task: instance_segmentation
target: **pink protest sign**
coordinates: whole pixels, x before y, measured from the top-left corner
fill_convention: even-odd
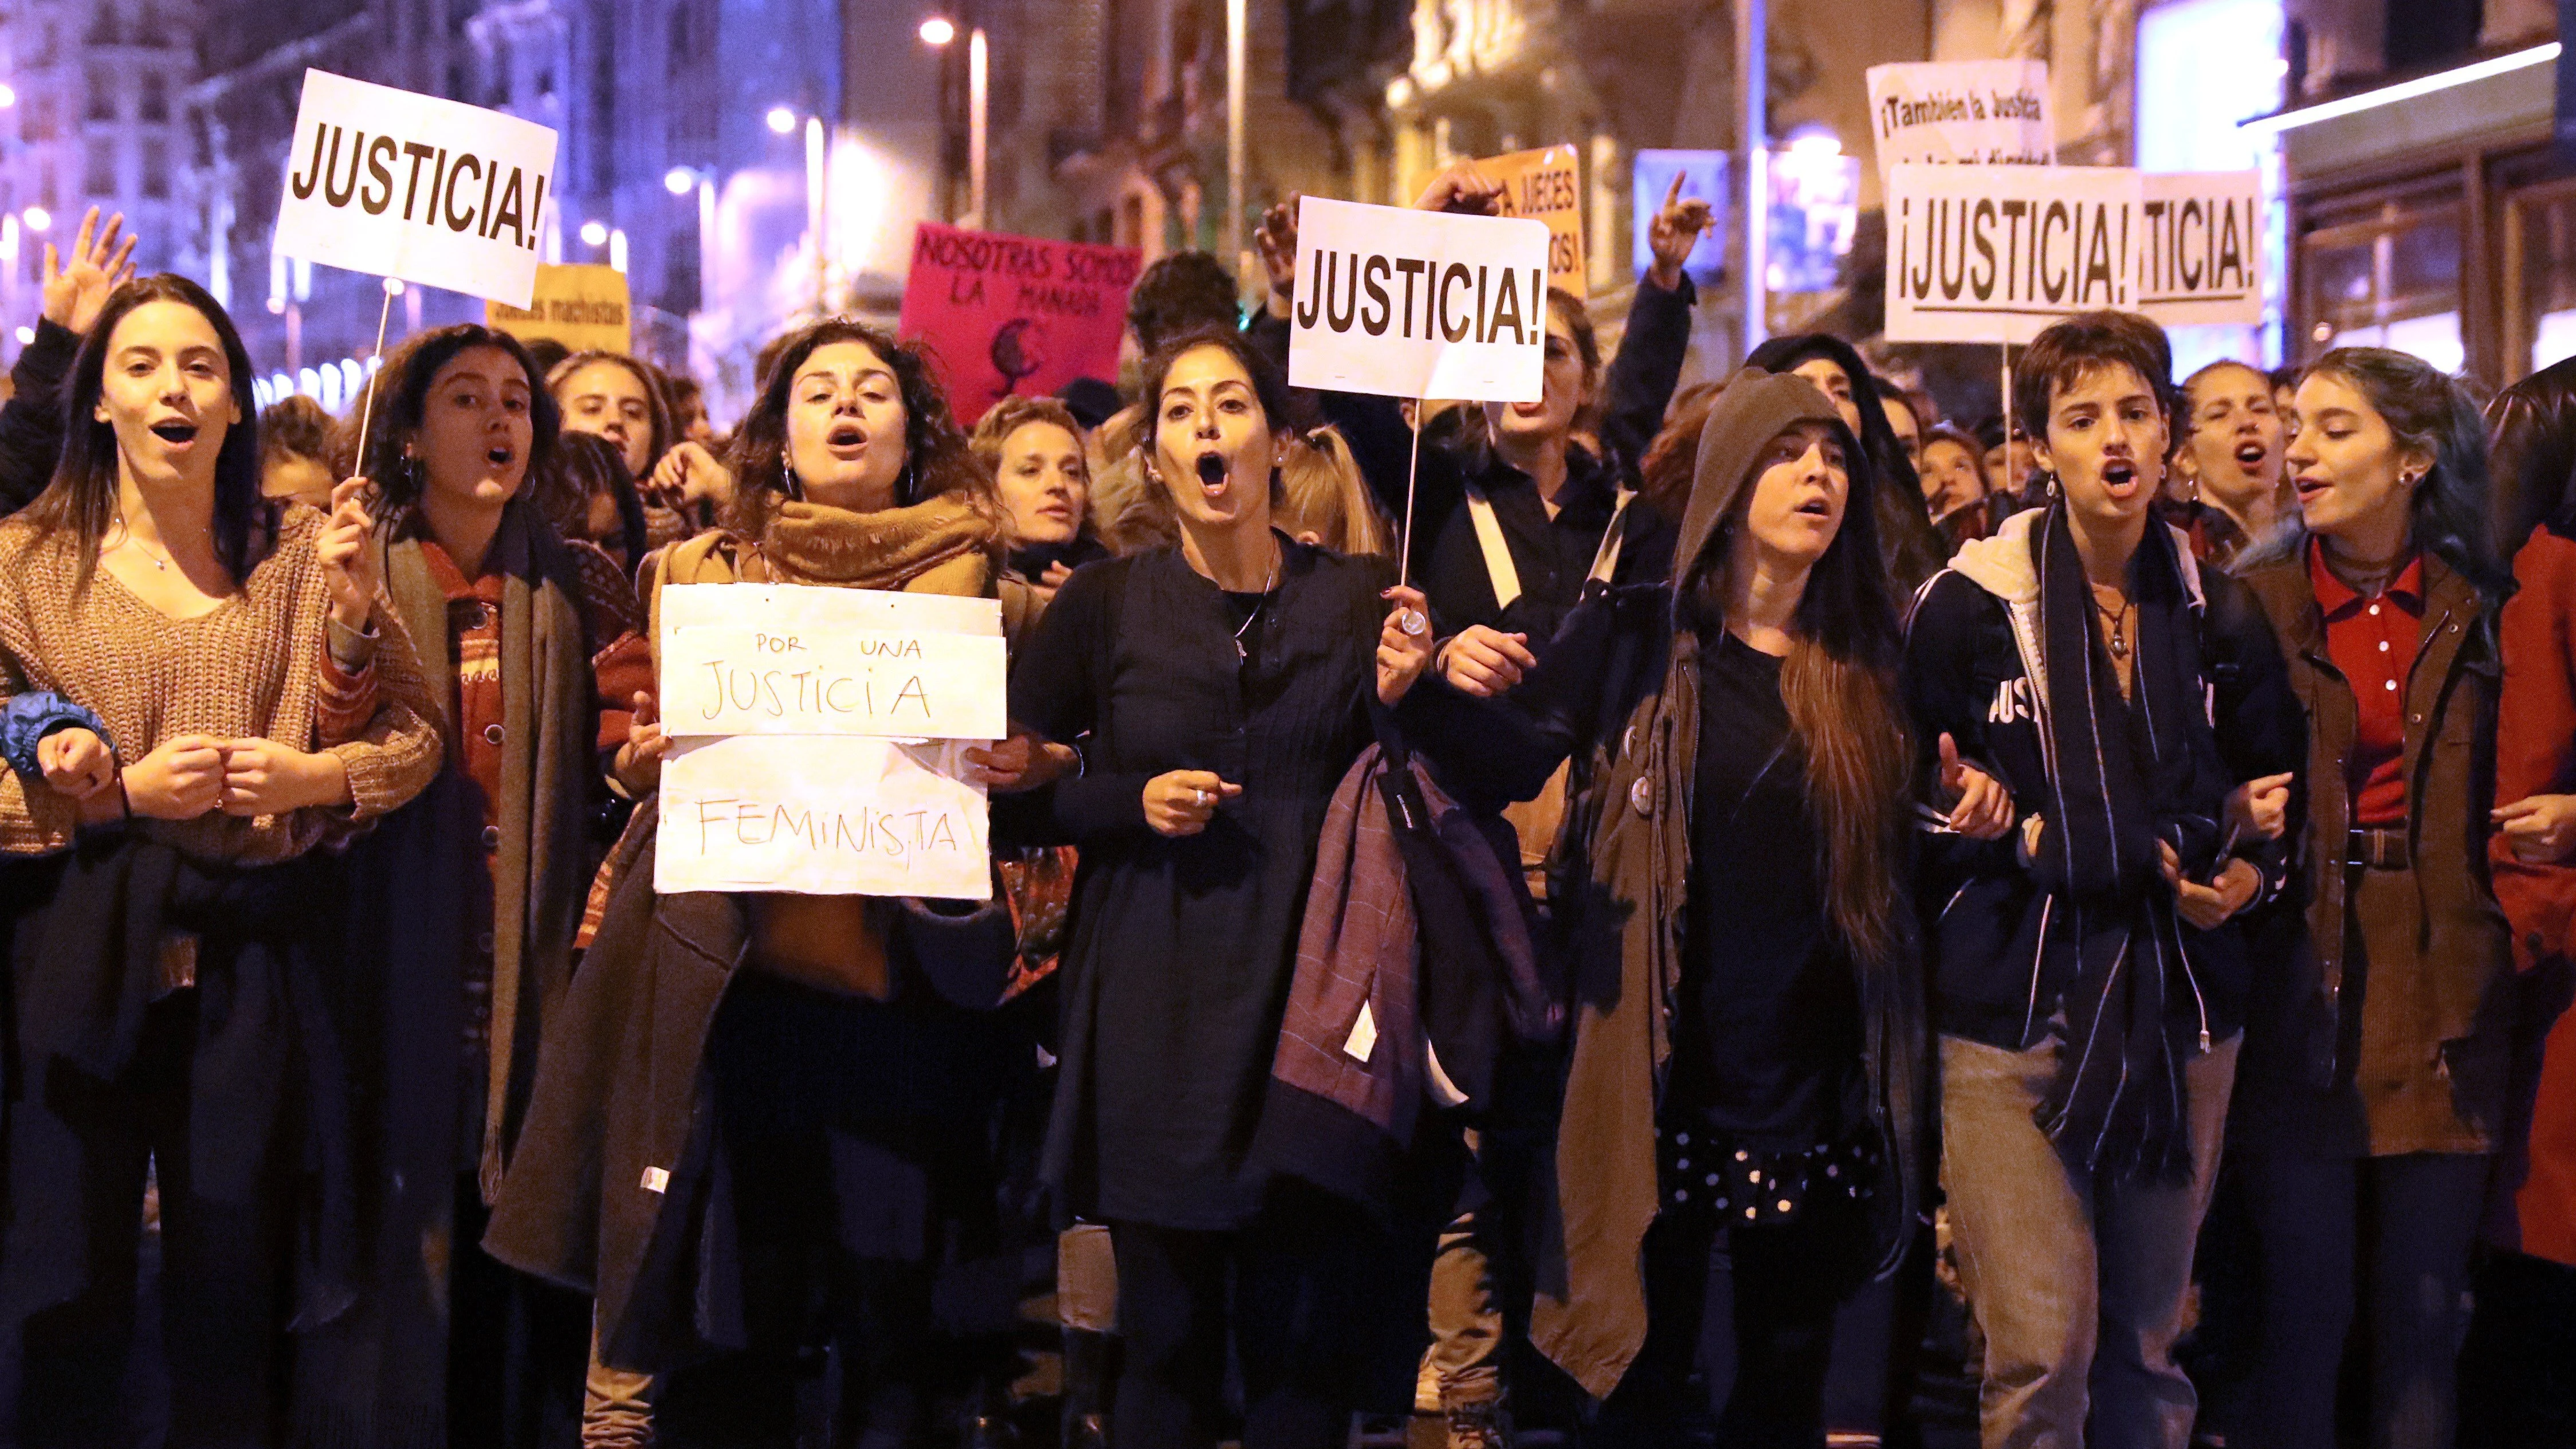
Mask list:
[[[937,356],[940,376],[958,420],[969,427],[1004,396],[1050,394],[1078,376],[1115,380],[1128,292],[1142,265],[1138,251],[965,230],[927,221],[919,224],[901,314],[902,335],[930,342]]]

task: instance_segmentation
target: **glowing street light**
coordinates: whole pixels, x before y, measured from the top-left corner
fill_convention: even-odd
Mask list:
[[[609,240],[609,230],[603,222],[594,219],[583,222],[578,234],[585,244],[595,247],[603,245]]]
[[[0,110],[14,106],[16,99],[14,88],[4,83],[0,83]]]
[[[665,181],[666,190],[675,197],[685,196],[697,185],[697,173],[691,168],[684,166],[674,166],[666,173]]]
[[[772,107],[766,114],[766,124],[773,133],[783,136],[791,134],[796,130],[798,117],[794,109],[783,104]]]
[[[944,47],[954,40],[956,32],[954,24],[944,16],[931,16],[921,23],[918,33],[922,42],[933,47]]]
[[[40,205],[32,205],[23,210],[22,217],[27,228],[31,231],[41,233],[49,230],[52,219],[50,213]]]

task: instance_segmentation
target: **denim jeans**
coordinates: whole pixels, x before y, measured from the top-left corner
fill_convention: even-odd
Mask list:
[[[2183,1326],[2195,1243],[2215,1175],[2239,1043],[2232,1039],[2185,1065],[2193,1171],[2188,1184],[2149,1185],[2071,1173],[2032,1116],[2057,1069],[2058,1047],[2052,1040],[2020,1053],[1946,1035],[1940,1040],[1945,1192],[1963,1284],[1987,1343],[1980,1401],[1984,1449],[2080,1449],[2089,1442],[2101,1449],[2186,1449],[2197,1405],[2193,1386],[2172,1359]]]

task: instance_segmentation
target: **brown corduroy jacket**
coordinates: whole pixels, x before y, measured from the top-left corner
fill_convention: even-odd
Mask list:
[[[2351,801],[2345,773],[2359,723],[2352,689],[2332,661],[2303,548],[2243,572],[2280,638],[2292,685],[2308,718],[2307,825],[2294,881],[2304,903],[2304,938],[2257,964],[2249,1003],[2245,1076],[2314,1091],[2337,1087],[2358,1072],[2367,1080],[2386,1078],[2363,1098],[2398,1104],[2442,1097],[2398,1088],[2399,1078],[2447,1082],[2456,1121],[2414,1120],[2438,1114],[2376,1109],[2365,1123],[2368,1152],[2487,1150],[2503,1104],[2511,1041],[2510,932],[2490,886],[2486,858],[2493,789],[2495,709],[2500,676],[2491,618],[2467,579],[2428,552],[2423,559],[2425,602],[2417,657],[2404,686],[2408,848],[2420,897],[2421,957],[2432,974],[2429,991],[2405,994],[2384,983],[2380,1008],[2415,1014],[2400,1036],[2422,1048],[2403,1061],[2354,1061],[2359,1033],[2344,1018],[2354,966],[2345,950]],[[2306,1141],[2309,1150],[2344,1150],[2359,1144]]]

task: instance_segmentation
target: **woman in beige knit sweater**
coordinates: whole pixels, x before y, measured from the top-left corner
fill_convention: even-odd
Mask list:
[[[260,499],[244,346],[223,310],[194,283],[164,275],[119,287],[81,349],[69,385],[66,451],[48,491],[0,530],[0,694],[8,695],[8,773],[0,778],[0,890],[12,919],[13,1053],[6,1134],[8,1213],[0,1241],[0,1339],[19,1351],[14,1429],[26,1444],[115,1442],[127,1417],[168,1420],[171,1444],[260,1444],[278,1438],[277,1351],[290,1320],[323,1320],[347,1306],[350,1170],[329,1014],[333,889],[312,848],[400,806],[436,772],[440,746],[410,647],[382,610],[360,546],[369,520],[345,489],[332,516]],[[124,1388],[134,1326],[137,1238],[147,1169],[159,1182],[167,1406],[135,1406]]]

